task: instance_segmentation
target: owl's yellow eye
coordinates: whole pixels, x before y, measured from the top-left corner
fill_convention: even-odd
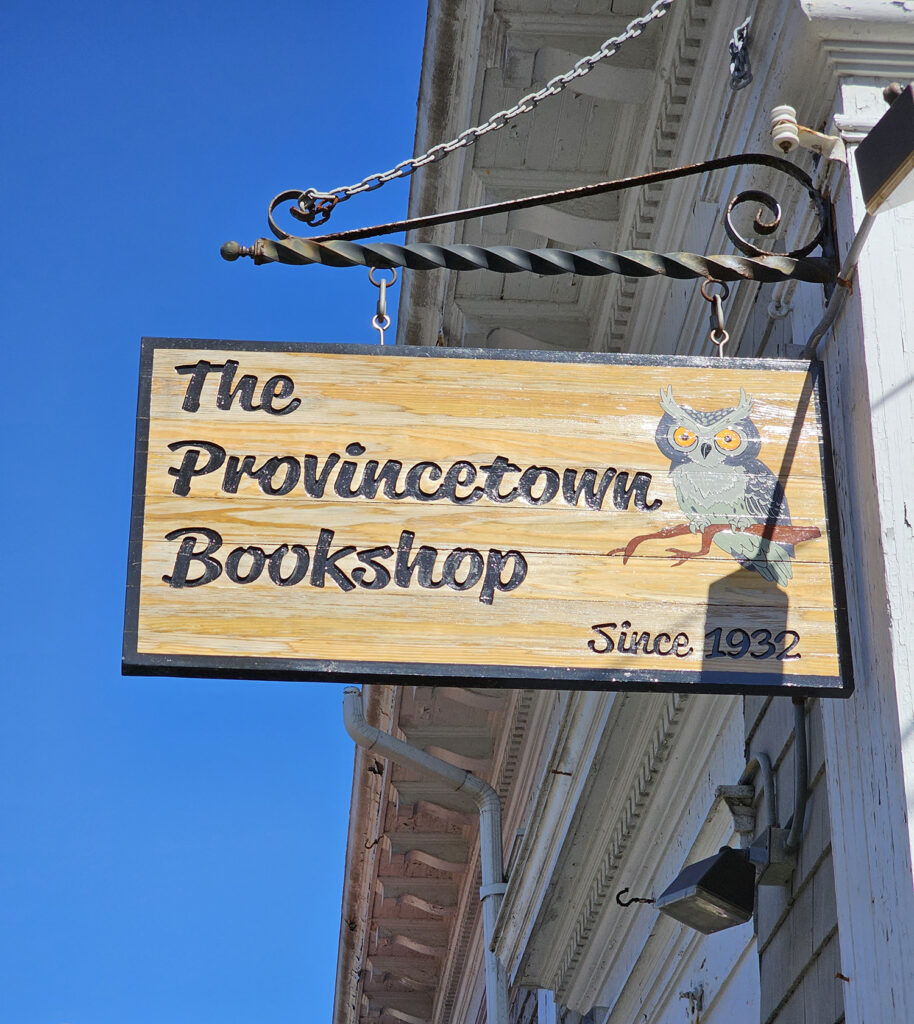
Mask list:
[[[721,448],[727,451],[732,451],[738,448],[742,441],[740,434],[734,430],[730,429],[726,429],[717,433],[715,440],[717,445]]]
[[[674,431],[673,438],[674,442],[680,447],[687,448],[691,446],[696,440],[696,436],[694,432],[684,427],[679,427]]]

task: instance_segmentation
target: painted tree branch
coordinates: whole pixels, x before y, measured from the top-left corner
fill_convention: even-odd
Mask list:
[[[677,559],[673,565],[679,565],[689,559],[708,555],[714,538],[720,532],[741,532],[761,537],[777,543],[794,545],[819,538],[821,534],[819,527],[804,527],[781,524],[753,524],[741,531],[735,531],[727,524],[713,524],[700,531],[702,543],[698,550],[692,551],[676,548],[667,548],[668,552]],[[624,565],[641,544],[651,539],[664,539],[690,534],[692,529],[688,523],[667,527],[655,532],[634,537],[623,547],[611,550],[607,554],[611,556],[622,553]]]

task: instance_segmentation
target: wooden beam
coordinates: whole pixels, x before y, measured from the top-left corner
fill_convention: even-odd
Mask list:
[[[629,67],[614,62],[595,65],[591,71],[568,86],[571,91],[616,103],[631,104],[642,104],[652,93],[655,81],[655,75],[652,69]],[[555,47],[545,46],[537,50],[534,62],[534,81],[537,85],[545,83],[555,77],[563,74],[573,67],[585,54],[576,53]]]

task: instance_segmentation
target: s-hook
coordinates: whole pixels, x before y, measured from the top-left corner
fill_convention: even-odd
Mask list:
[[[724,348],[729,340],[729,335],[725,328],[722,302],[729,296],[730,290],[728,285],[724,282],[708,278],[701,284],[701,294],[711,305],[709,340],[718,347],[717,355],[722,357]],[[713,293],[708,290],[711,285],[717,285],[721,290]]]
[[[391,320],[387,312],[386,293],[387,287],[395,285],[398,279],[398,272],[395,268],[391,268],[392,278],[375,280],[374,273],[374,268],[370,268],[368,276],[371,283],[380,290],[377,305],[376,314],[371,321],[371,326],[379,332],[381,346],[385,344],[384,337],[386,329],[390,326]]]

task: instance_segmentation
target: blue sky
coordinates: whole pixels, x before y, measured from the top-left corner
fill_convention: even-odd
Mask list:
[[[4,1024],[177,1024],[330,1020],[353,748],[341,724],[341,685],[120,677],[120,655],[140,336],[372,343],[375,293],[364,271],[225,264],[217,251],[227,238],[247,243],[266,232],[266,204],[282,188],[344,186],[411,154],[426,4],[263,2],[49,3],[6,0],[0,12],[3,144],[0,332],[6,384],[2,406],[3,677],[0,699],[0,1016]],[[404,215],[407,184],[397,183],[341,206],[331,222],[341,229]]]

